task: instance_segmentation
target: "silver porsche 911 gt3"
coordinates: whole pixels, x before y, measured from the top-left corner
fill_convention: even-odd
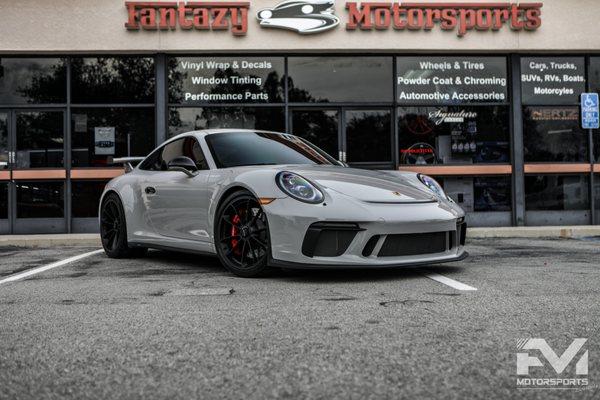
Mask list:
[[[371,171],[349,168],[302,138],[274,132],[239,130],[207,130],[185,133],[170,139],[144,158],[114,159],[125,164],[127,173],[114,179],[107,184],[100,203],[100,223],[102,243],[107,255],[114,258],[140,256],[150,247],[217,255],[224,266],[234,274],[247,277],[256,276],[270,267],[306,268],[365,267],[392,267],[457,261],[466,257],[465,245],[466,227],[464,213],[444,192],[435,180],[425,175],[395,171]]]

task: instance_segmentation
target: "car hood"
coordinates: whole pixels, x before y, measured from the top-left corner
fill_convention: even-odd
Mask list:
[[[331,166],[306,166],[290,165],[280,169],[299,174],[322,187],[366,202],[377,203],[417,203],[438,202],[437,197],[427,189],[419,187],[406,177],[401,174],[390,171],[377,171]]]

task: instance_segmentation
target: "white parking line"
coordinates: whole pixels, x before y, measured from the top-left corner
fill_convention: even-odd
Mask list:
[[[104,251],[103,249],[97,250],[82,254],[59,261],[43,266],[31,269],[8,277],[0,280],[0,284],[17,281],[36,274],[74,262],[100,253]]]
[[[438,274],[421,271],[428,278],[456,289],[462,291],[477,291],[477,288],[464,284],[460,282],[444,276]]]

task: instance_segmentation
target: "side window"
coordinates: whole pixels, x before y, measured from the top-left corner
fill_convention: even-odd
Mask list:
[[[145,160],[139,168],[143,170],[160,171],[166,171],[168,167],[168,163],[176,157],[184,156],[193,160],[199,170],[205,170],[209,169],[206,160],[202,151],[200,145],[196,139],[192,137],[186,137],[173,141],[158,149]]]

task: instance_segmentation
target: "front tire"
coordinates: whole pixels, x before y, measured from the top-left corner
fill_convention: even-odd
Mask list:
[[[218,257],[225,268],[234,274],[243,277],[255,277],[264,273],[268,268],[268,261],[270,245],[270,238],[266,216],[260,204],[252,194],[246,191],[239,191],[228,196],[221,204],[217,212],[215,227],[215,245]]]
[[[101,209],[100,224],[101,241],[105,252],[110,258],[126,258],[143,256],[147,252],[147,248],[135,248],[129,247],[127,240],[127,231],[125,214],[119,197],[114,193],[108,193],[103,201]]]

